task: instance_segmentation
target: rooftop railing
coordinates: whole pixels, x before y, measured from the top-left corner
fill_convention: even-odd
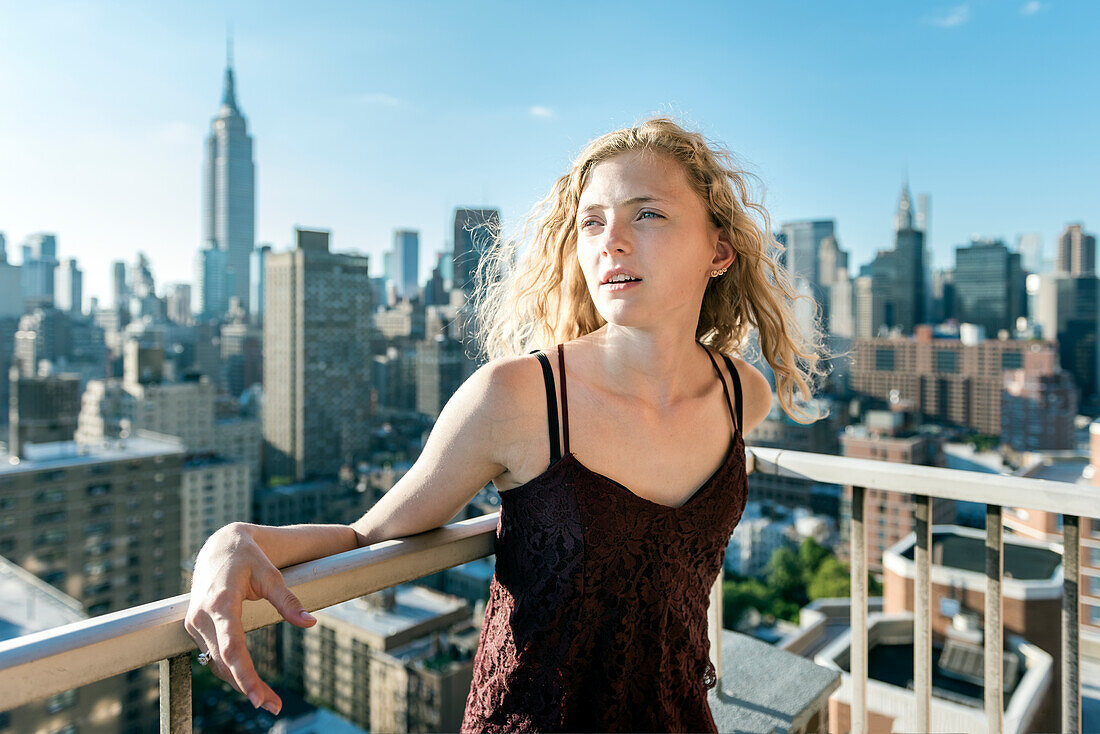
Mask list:
[[[866,488],[910,494],[914,505],[915,532],[914,689],[918,731],[930,731],[932,690],[930,582],[931,506],[933,498],[986,503],[985,681],[985,713],[990,733],[1003,732],[1002,625],[1003,507],[1021,507],[1062,514],[1064,535],[1061,655],[1061,732],[1080,732],[1079,629],[1079,517],[1100,517],[1100,502],[1089,488],[1067,483],[768,448],[748,447],[749,471],[797,477],[817,482],[853,485],[851,532],[852,732],[868,731],[867,527],[863,519]],[[161,732],[191,732],[191,655],[196,647],[182,625],[189,598],[187,594],[0,642],[0,712],[159,661]],[[492,554],[498,512],[401,539],[392,540],[284,569],[285,580],[308,610],[320,609]],[[721,686],[721,573],[712,590],[709,617],[712,656]],[[243,625],[249,631],[279,622],[282,618],[266,601],[244,602]]]

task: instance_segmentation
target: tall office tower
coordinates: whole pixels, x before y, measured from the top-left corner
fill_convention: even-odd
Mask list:
[[[911,197],[906,183],[903,187],[895,217],[895,236],[894,287],[891,298],[894,304],[895,324],[905,333],[912,333],[915,326],[926,321],[925,310],[925,272],[924,233],[914,226]]]
[[[1025,271],[1029,273],[1040,274],[1044,272],[1042,238],[1041,233],[1022,233],[1018,237],[1016,251],[1021,254],[1021,265]]]
[[[228,310],[229,297],[235,285],[235,273],[228,270],[228,253],[223,249],[219,248],[212,242],[208,242],[207,246],[196,254],[194,279],[198,301],[196,310],[198,319],[202,321],[209,321],[222,318]]]
[[[455,210],[454,221],[454,256],[453,289],[462,291],[467,297],[473,292],[474,280],[483,252],[498,238],[501,224],[499,210],[494,208],[484,209],[470,209],[460,208]]]
[[[1032,316],[1040,328],[1043,338],[1057,340],[1060,364],[1073,376],[1080,391],[1080,403],[1087,403],[1100,390],[1100,379],[1097,375],[1098,364],[1097,355],[1098,333],[1100,326],[1098,322],[1098,305],[1100,301],[1100,280],[1094,275],[1073,276],[1062,272],[1035,276]]]
[[[203,241],[210,243],[227,254],[225,271],[233,274],[232,286],[227,290],[226,305],[230,296],[237,295],[244,310],[249,312],[250,294],[250,257],[254,247],[255,205],[255,190],[252,140],[248,133],[246,120],[238,107],[235,92],[231,50],[226,66],[222,103],[205,143],[203,206]]]
[[[20,317],[24,312],[25,308],[23,299],[21,267],[7,261],[4,245],[3,235],[0,233],[0,318],[9,317]]]
[[[930,325],[920,325],[914,337],[856,339],[853,345],[850,389],[855,393],[885,400],[895,397],[913,403],[915,410],[928,418],[966,427],[991,435],[999,435],[1001,431],[1001,413],[1005,372],[1022,368],[1029,372],[1045,368],[1046,362],[1024,360],[1028,353],[1055,353],[1059,345],[1052,340],[951,339],[935,338]]]
[[[24,301],[32,305],[53,304],[55,292],[55,271],[58,265],[55,234],[39,233],[28,237],[22,248],[23,252],[23,261],[21,268]]]
[[[137,297],[142,298],[155,293],[155,281],[147,255],[143,252],[139,252],[135,261],[132,267],[130,280],[132,295]]]
[[[5,488],[3,518],[12,520],[0,523],[0,548],[6,558],[77,600],[92,617],[180,594],[180,475],[183,450],[176,442],[133,437],[122,441],[96,446],[79,446],[72,441],[31,445],[17,464],[8,456],[0,456],[0,482]],[[120,715],[122,732],[149,732],[159,728],[156,664],[118,676],[125,688]],[[74,695],[83,697],[82,688]]]
[[[264,287],[264,269],[267,255],[272,251],[272,246],[268,243],[263,243],[251,252],[250,261],[250,287],[251,291],[248,307],[251,323],[255,325],[262,325],[263,313]]]
[[[416,393],[417,411],[434,419],[438,417],[446,403],[470,373],[470,365],[460,341],[440,334],[416,343]]]
[[[56,283],[56,305],[61,310],[76,315],[81,315],[83,311],[82,272],[79,268],[75,258],[66,258],[57,272]]]
[[[410,301],[418,295],[419,287],[418,279],[419,257],[419,235],[417,231],[411,230],[396,230],[393,236],[393,280],[396,282],[399,296]]]
[[[181,325],[190,325],[192,321],[191,294],[191,285],[187,283],[170,283],[166,285],[167,319]]]
[[[67,374],[61,375],[23,376],[15,366],[10,369],[9,438],[8,452],[13,456],[22,456],[24,446],[28,443],[43,443],[72,440],[75,434],[80,407],[80,381],[77,375]]]
[[[931,236],[931,195],[927,193],[918,194],[917,207],[914,219],[914,229],[923,233],[923,307],[924,321],[930,321],[933,299],[930,286],[932,277],[932,270],[933,258]]]
[[[128,306],[130,292],[127,279],[127,269],[125,261],[112,261],[112,305],[117,309],[122,309]]]
[[[444,263],[451,261],[446,253],[437,253],[436,258],[436,264],[433,269],[431,277],[426,286],[424,301],[425,305],[446,305],[449,301],[448,293],[443,273]]]
[[[818,221],[797,221],[784,223],[781,227],[781,236],[776,239],[787,247],[784,253],[786,267],[793,279],[801,278],[813,286],[815,295],[820,295],[820,277],[818,255],[822,242],[826,237],[835,237],[835,223],[832,219]]]
[[[822,324],[827,334],[833,332],[832,318],[834,286],[843,283],[849,283],[850,279],[848,267],[848,253],[840,249],[836,237],[831,235],[822,239],[820,246],[817,253],[818,262],[817,266],[820,290],[820,302],[822,309]],[[839,315],[841,321],[851,320],[850,306],[848,313]]]
[[[41,360],[46,360],[52,363],[59,359],[69,357],[71,349],[71,331],[72,321],[66,314],[52,307],[38,307],[23,316],[19,319],[19,329],[16,333],[16,355],[21,365],[23,374],[34,375],[38,373],[38,365]]]
[[[933,270],[929,289],[932,296],[932,306],[929,321],[934,324],[938,324],[955,317],[955,298],[954,269],[937,268]]]
[[[960,322],[983,325],[988,336],[995,337],[1001,330],[1014,331],[1017,318],[1026,314],[1026,286],[1025,275],[1020,263],[1020,254],[1011,252],[1002,241],[974,238],[970,245],[956,248],[955,288],[956,316]]]
[[[1090,275],[1096,272],[1095,262],[1096,258],[1096,236],[1084,232],[1082,223],[1067,225],[1065,230],[1059,237],[1056,243],[1055,272],[1073,275]]]
[[[344,463],[365,459],[370,439],[370,383],[373,310],[367,256],[330,253],[328,232],[297,229],[295,250],[267,255],[263,339],[264,406],[263,415],[265,477],[289,477],[298,482],[311,477],[336,474]]]

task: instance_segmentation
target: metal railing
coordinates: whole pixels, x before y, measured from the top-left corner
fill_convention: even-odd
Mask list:
[[[1062,732],[1080,732],[1080,697],[1078,635],[1079,516],[1100,517],[1095,493],[1075,484],[750,446],[746,452],[750,471],[796,477],[818,482],[853,485],[851,536],[852,640],[850,669],[853,685],[852,732],[867,732],[867,530],[863,516],[865,489],[885,490],[912,495],[915,507],[917,576],[915,589],[914,672],[918,730],[928,731],[931,718],[931,505],[933,498],[978,502],[987,504],[986,564],[985,669],[985,709],[990,733],[1003,731],[1002,628],[1002,507],[1023,507],[1062,514],[1064,533],[1062,623]],[[182,626],[189,595],[179,596],[0,642],[0,712],[156,662],[160,663],[161,731],[173,734],[191,731],[191,655],[196,647]],[[391,540],[285,569],[287,584],[309,610],[320,609],[492,554],[498,512],[398,540]],[[712,658],[721,684],[721,573],[711,593],[709,620]],[[266,601],[244,602],[243,624],[247,632],[276,623],[282,619]]]

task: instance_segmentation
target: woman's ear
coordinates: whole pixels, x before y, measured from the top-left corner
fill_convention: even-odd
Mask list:
[[[716,269],[728,268],[732,264],[736,257],[737,253],[731,242],[729,235],[724,229],[719,228],[717,234],[717,239],[714,256],[712,260],[712,267]]]

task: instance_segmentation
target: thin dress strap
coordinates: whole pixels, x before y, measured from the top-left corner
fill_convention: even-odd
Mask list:
[[[730,358],[726,354],[721,354],[733,379],[734,388],[736,397],[737,426],[739,431],[743,431],[743,400],[742,389],[738,371]]]
[[[562,422],[564,442],[564,454],[570,454],[569,441],[569,431],[565,366],[563,344],[558,343],[558,355],[561,389],[562,411]]]
[[[550,464],[556,463],[560,458],[557,401],[555,387],[549,360],[544,352],[537,350],[533,352],[539,361],[543,372],[546,393],[550,448]]]
[[[734,423],[735,430],[739,428],[739,424],[735,416],[735,412],[732,405],[728,388],[719,368],[710,350],[704,347],[704,349],[713,366],[715,371],[718,376],[723,388],[728,409],[731,419]],[[736,387],[736,375],[734,378]]]

